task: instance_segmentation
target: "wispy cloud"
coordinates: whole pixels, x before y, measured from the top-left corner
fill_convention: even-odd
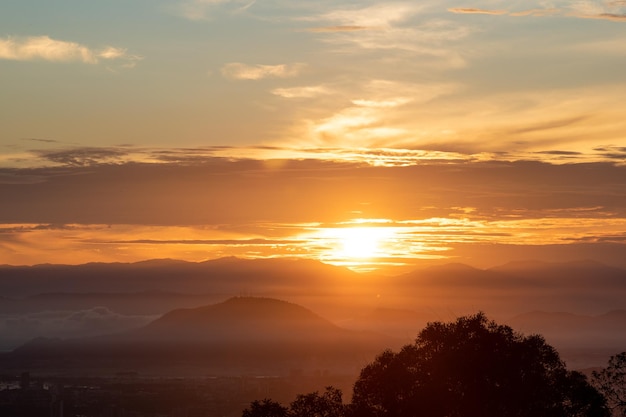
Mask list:
[[[453,7],[447,9],[449,12],[457,14],[472,14],[495,15],[504,15],[516,17],[533,16],[547,16],[560,14],[564,13],[563,9],[555,8],[537,8],[513,11],[502,9],[493,10],[495,9],[486,9],[470,7]]]
[[[207,20],[211,18],[213,12],[220,7],[227,7],[232,12],[236,13],[245,11],[257,1],[255,0],[187,0],[175,6],[175,13],[187,19],[195,21],[203,20]]]
[[[450,12],[460,14],[480,14],[497,15],[505,14],[509,13],[505,10],[491,10],[476,8],[467,8],[456,7],[446,9]]]
[[[79,43],[53,39],[48,36],[22,37],[9,37],[4,39],[0,39],[0,59],[20,61],[30,61],[39,60],[57,62],[80,62],[88,64],[96,64],[102,61],[107,61],[120,60],[125,62],[126,66],[133,66],[142,58],[138,56],[128,54],[126,49],[109,46],[99,49],[93,49]]]
[[[569,8],[571,11],[570,15],[582,18],[599,19],[622,22],[626,22],[626,5],[622,2],[601,2],[586,0],[579,0],[572,3]]]
[[[37,150],[33,152],[45,159],[56,164],[79,167],[109,163],[118,163],[122,162],[123,158],[128,152],[122,148],[110,147],[105,148],[99,147],[84,147],[82,148],[77,148],[45,150]]]
[[[279,88],[272,90],[272,94],[285,98],[312,98],[324,95],[332,94],[333,90],[323,85],[318,85],[314,86],[306,86],[286,88]]]
[[[330,26],[310,28],[309,31],[312,32],[349,32],[366,30],[370,30],[373,28],[365,26],[347,25],[336,25],[334,26]]]
[[[537,2],[538,7],[528,9],[518,10],[510,9],[506,10],[502,9],[495,10],[473,7],[453,7],[446,9],[450,12],[458,14],[473,14],[504,15],[516,17],[533,16],[548,16],[561,15],[565,16],[589,19],[597,19],[621,22],[626,22],[626,3],[622,1],[607,1],[601,2],[588,0],[568,1],[557,1],[547,3]]]
[[[341,26],[348,27],[374,28],[389,27],[395,23],[405,21],[418,12],[423,7],[413,3],[383,3],[367,7],[336,10],[326,13],[314,18],[316,20],[338,22]]]
[[[531,9],[514,12],[509,13],[510,16],[518,17],[529,16],[538,16],[536,17],[556,15],[563,13],[561,9],[553,8],[547,8],[545,9],[537,8],[535,9]]]
[[[223,76],[227,78],[241,80],[257,80],[267,78],[289,78],[294,77],[300,74],[306,65],[302,63],[270,65],[250,65],[234,62],[223,66],[221,71]]]
[[[602,13],[598,14],[593,14],[589,15],[581,14],[576,14],[575,16],[582,18],[595,19],[605,20],[617,22],[626,22],[626,13],[622,14],[610,13]]]
[[[333,147],[378,147],[382,148],[401,147],[410,142],[415,144],[415,126],[407,122],[407,114],[415,114],[417,109],[434,99],[457,90],[459,86],[448,84],[430,84],[408,83],[379,79],[359,83],[341,94],[345,97],[350,97],[348,106],[341,107],[324,117],[310,118],[300,126],[301,131],[294,131],[289,136],[314,146]]]
[[[425,6],[413,3],[386,3],[360,7],[344,8],[299,19],[305,21],[320,22],[320,25],[307,30],[318,35],[323,42],[334,47],[335,51],[342,54],[376,53],[383,50],[390,57],[389,53],[395,53],[404,56],[408,53],[425,57],[421,65],[433,65],[457,68],[465,66],[465,59],[456,51],[446,44],[465,38],[472,32],[471,28],[454,22],[432,17],[428,14],[420,15]]]

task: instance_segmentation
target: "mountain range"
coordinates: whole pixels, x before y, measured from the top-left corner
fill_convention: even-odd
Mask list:
[[[428,321],[450,321],[462,315],[483,311],[490,317],[525,332],[542,334],[560,350],[574,352],[577,357],[604,349],[603,354],[626,350],[626,320],[621,313],[626,309],[626,270],[591,261],[552,263],[530,261],[510,263],[488,269],[478,269],[464,264],[448,264],[419,268],[412,272],[395,276],[364,274],[310,260],[221,258],[217,260],[197,263],[171,260],[156,260],[134,263],[68,265],[0,266],[0,350],[11,350],[38,336],[44,336],[37,343],[50,344],[55,337],[69,339],[102,336],[132,331],[142,335],[142,340],[158,339],[150,329],[157,328],[165,329],[167,321],[185,314],[198,317],[214,330],[181,330],[189,326],[177,321],[161,334],[170,334],[173,340],[183,340],[186,334],[230,334],[228,330],[244,326],[240,321],[234,328],[232,316],[219,326],[216,317],[220,317],[215,306],[225,299],[269,298],[285,300],[312,309],[345,329],[383,334],[391,340],[411,341]],[[249,327],[243,334],[255,335],[257,343],[263,333],[273,340],[280,340],[280,335],[269,330],[257,334]],[[299,334],[295,329],[288,329],[276,322],[274,328],[289,334]]]

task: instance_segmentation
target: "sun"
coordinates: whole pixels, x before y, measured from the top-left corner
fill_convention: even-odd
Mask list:
[[[389,233],[385,228],[375,227],[352,227],[346,228],[334,229],[337,241],[336,251],[335,256],[339,258],[364,259],[376,257],[381,255],[383,251],[382,246],[384,239],[388,237]]]
[[[301,235],[302,240],[306,242],[310,252],[316,256],[322,262],[338,266],[346,267],[359,272],[371,271],[377,269],[379,265],[388,265],[390,259],[398,255],[402,240],[400,229],[387,219],[356,219],[338,224],[333,227],[320,227],[314,224],[310,233]]]

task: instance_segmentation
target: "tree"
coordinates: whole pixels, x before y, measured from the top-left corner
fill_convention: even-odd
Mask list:
[[[256,400],[251,403],[249,408],[245,409],[242,414],[242,417],[288,417],[288,409],[280,404],[276,402],[269,399],[265,399],[261,401]]]
[[[607,367],[600,371],[594,371],[592,374],[594,384],[605,396],[608,402],[609,407],[614,411],[616,415],[626,416],[626,351],[610,357]]]
[[[419,334],[414,343],[403,347],[399,352],[385,351],[363,369],[354,387],[352,413],[359,417],[403,417],[407,416],[448,417],[607,417],[609,413],[603,396],[580,373],[568,371],[555,349],[548,345],[541,336],[533,335],[527,337],[515,332],[510,328],[488,320],[482,312],[472,316],[462,317],[451,323],[430,323]]]
[[[325,392],[321,395],[317,391],[309,394],[302,394],[297,396],[290,406],[289,417],[343,417],[345,414],[345,406],[342,401],[342,391],[332,387],[327,387]]]
[[[280,404],[269,399],[261,401],[253,401],[248,408],[243,411],[242,417],[345,417],[346,407],[342,401],[342,391],[329,385],[321,396],[317,391],[307,394],[299,394],[289,407],[285,407]]]

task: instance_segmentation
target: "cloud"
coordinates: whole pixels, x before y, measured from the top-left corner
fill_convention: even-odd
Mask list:
[[[518,134],[523,133],[538,132],[566,127],[573,125],[578,124],[590,118],[587,114],[583,116],[578,116],[555,120],[551,120],[546,122],[535,123],[529,126],[526,126],[512,130],[511,133]]]
[[[227,78],[241,80],[256,80],[268,78],[290,78],[299,75],[306,65],[302,63],[270,65],[248,65],[241,63],[233,62],[225,65],[221,71],[223,76]]]
[[[336,10],[318,16],[311,19],[338,22],[340,27],[379,28],[390,27],[393,23],[401,22],[406,20],[418,12],[423,7],[416,4],[406,3],[387,3],[385,4],[377,4],[367,7]]]
[[[608,13],[599,13],[601,14],[596,14],[588,15],[580,14],[576,15],[577,17],[593,19],[598,19],[619,22],[626,22],[626,13],[624,14]]]
[[[272,94],[285,98],[312,98],[324,95],[332,94],[334,91],[325,86],[321,85],[315,86],[308,86],[285,88],[279,88],[272,90]]]
[[[619,146],[615,146],[611,145],[611,146],[602,147],[598,147],[594,149],[596,151],[605,158],[614,160],[618,162],[624,163],[626,160],[626,147]]]
[[[601,2],[586,0],[580,0],[572,3],[569,7],[571,11],[570,15],[581,18],[599,19],[615,21],[626,21],[626,5],[620,2]]]
[[[304,240],[286,239],[271,239],[256,238],[252,239],[199,239],[169,240],[163,239],[159,240],[155,239],[147,239],[111,240],[111,241],[92,239],[87,239],[82,242],[86,243],[109,244],[139,244],[162,245],[217,245],[222,246],[226,245],[231,246],[269,246],[288,245],[306,243]]]
[[[509,13],[510,16],[518,17],[529,16],[534,16],[538,17],[555,15],[563,13],[561,9],[552,8],[548,8],[544,9],[536,8],[538,9],[521,10],[523,11],[513,12]]]
[[[496,15],[504,15],[516,17],[531,16],[546,16],[560,14],[564,13],[562,9],[554,8],[537,8],[518,11],[511,11],[500,9],[496,10],[466,7],[455,7],[446,9],[451,13],[460,14],[473,14]]]
[[[499,15],[505,14],[509,13],[505,10],[491,10],[475,8],[448,8],[447,10],[450,12],[460,14],[478,14]]]
[[[548,16],[561,15],[580,18],[591,19],[598,19],[619,22],[626,22],[626,3],[623,1],[614,1],[602,2],[586,0],[582,0],[570,2],[561,1],[557,0],[556,2],[544,3],[538,1],[538,6],[547,6],[523,10],[494,10],[470,7],[454,7],[446,9],[450,12],[458,14],[475,14],[504,15],[516,17],[533,16]]]
[[[193,21],[208,20],[211,18],[211,14],[221,7],[227,7],[231,12],[235,13],[244,12],[254,4],[257,0],[189,0],[174,6],[175,13],[180,16]]]
[[[406,143],[415,144],[415,129],[408,120],[412,120],[419,108],[434,99],[458,90],[458,86],[450,84],[417,84],[377,79],[361,83],[353,89],[350,105],[336,110],[325,117],[308,120],[301,127],[304,131],[292,133],[291,137],[296,137],[304,141],[310,141],[318,146],[331,147],[348,147],[352,146],[378,148],[400,147]]]
[[[0,59],[20,61],[28,61],[41,60],[55,62],[80,62],[88,64],[96,64],[102,61],[121,60],[127,61],[127,66],[133,66],[143,58],[133,55],[129,55],[125,49],[108,46],[100,50],[92,49],[84,45],[78,43],[53,39],[47,36],[37,36],[24,38],[10,37],[4,39],[0,39]]]
[[[39,138],[21,138],[21,140],[26,141],[30,141],[46,143],[59,143],[59,141],[53,139]]]
[[[353,100],[352,103],[358,106],[362,107],[385,108],[395,107],[406,104],[412,101],[412,99],[407,97],[398,97],[396,98],[392,98],[385,100],[365,100],[363,99]]]
[[[540,244],[561,242],[566,238],[614,236],[626,229],[626,202],[616,197],[626,185],[625,167],[612,162],[552,164],[526,161],[508,162],[502,159],[481,162],[478,155],[458,155],[456,160],[445,154],[392,150],[337,150],[317,148],[279,165],[269,166],[265,160],[210,158],[194,164],[164,163],[78,166],[10,171],[19,176],[41,175],[44,182],[0,185],[0,193],[8,202],[1,211],[0,256],[3,263],[20,264],[36,262],[79,263],[90,261],[134,261],[147,258],[168,257],[197,261],[228,255],[255,257],[278,255],[314,256],[316,241],[304,241],[303,230],[320,229],[311,222],[330,225],[356,218],[384,218],[398,221],[415,220],[412,226],[419,235],[415,240],[436,247],[450,246],[459,241]],[[354,107],[355,111],[344,116],[362,116],[361,120],[346,121],[337,129],[349,133],[363,129],[370,133],[382,126],[371,120],[380,108]],[[537,159],[577,156],[567,148],[533,155]],[[597,151],[623,156],[624,147],[606,147]],[[379,161],[405,162],[404,166],[376,166],[377,157]],[[335,153],[335,162],[325,155]]]
[[[465,66],[465,61],[461,54],[452,48],[446,46],[447,43],[457,41],[469,35],[474,29],[454,22],[425,16],[416,17],[424,9],[423,5],[408,3],[387,3],[358,8],[357,7],[340,9],[300,19],[301,20],[321,22],[320,26],[308,30],[318,35],[321,41],[334,47],[337,54],[350,54],[375,53],[384,50],[388,59],[392,59],[391,51],[405,58],[407,52],[424,57],[420,62],[420,66],[433,65],[457,68]]]
[[[75,166],[79,167],[107,163],[116,163],[121,161],[123,157],[127,155],[128,152],[122,148],[111,147],[107,148],[83,147],[85,148],[78,148],[46,150],[40,150],[32,151],[41,157],[51,162],[67,166]]]
[[[346,25],[341,26],[329,26],[312,28],[308,29],[311,32],[349,32],[365,30],[371,30],[371,27],[364,26]]]

